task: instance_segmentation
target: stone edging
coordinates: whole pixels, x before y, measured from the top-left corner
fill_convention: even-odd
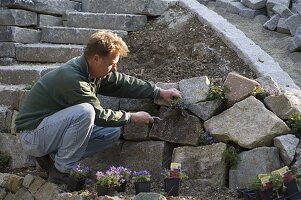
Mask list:
[[[257,45],[242,32],[224,18],[200,3],[196,0],[178,0],[177,3],[181,6],[186,8],[191,12],[196,14],[199,20],[204,24],[210,26],[225,43],[236,52],[241,59],[243,59],[256,74],[259,77],[268,75],[272,77],[274,81],[278,83],[282,91],[292,93],[297,96],[301,103],[301,93],[300,89],[294,82],[291,78],[279,65],[273,58]]]

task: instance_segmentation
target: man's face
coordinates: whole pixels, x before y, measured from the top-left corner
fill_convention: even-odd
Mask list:
[[[104,57],[101,57],[97,55],[94,56],[93,60],[95,65],[90,69],[90,75],[94,78],[106,78],[106,77],[110,72],[114,72],[117,71],[117,64],[119,60],[119,53],[114,52],[109,55]]]

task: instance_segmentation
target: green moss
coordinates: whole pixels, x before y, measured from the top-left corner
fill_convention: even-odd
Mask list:
[[[233,147],[231,146],[232,147],[228,147],[224,152],[225,161],[227,166],[233,168],[234,168],[238,165],[239,159],[238,151]]]

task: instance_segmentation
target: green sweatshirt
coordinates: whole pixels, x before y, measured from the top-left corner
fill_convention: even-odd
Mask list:
[[[130,120],[130,114],[124,111],[114,111],[110,109],[104,109],[96,95],[98,94],[115,97],[136,98],[155,98],[159,92],[159,88],[149,82],[144,81],[121,73],[116,72],[110,73],[104,80],[96,79],[94,83],[89,79],[88,64],[83,56],[72,59],[58,68],[44,75],[32,88],[27,98],[16,119],[16,125],[17,131],[26,130],[32,130],[36,128],[44,118],[68,107],[82,103],[89,103],[94,107],[96,115],[95,118],[95,125],[109,127],[107,126],[115,127],[127,124]]]

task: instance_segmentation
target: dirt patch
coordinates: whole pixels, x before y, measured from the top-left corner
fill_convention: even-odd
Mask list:
[[[240,74],[250,78],[255,78],[255,74],[250,69],[237,55],[234,51],[227,47],[219,37],[208,26],[201,24],[197,18],[180,7],[173,7],[159,18],[151,19],[145,28],[139,31],[133,32],[124,38],[130,49],[130,53],[128,57],[121,60],[119,66],[120,71],[136,77],[157,82],[175,82],[192,77],[203,76],[207,76],[212,80],[224,80],[228,73],[232,71],[236,71]]]

